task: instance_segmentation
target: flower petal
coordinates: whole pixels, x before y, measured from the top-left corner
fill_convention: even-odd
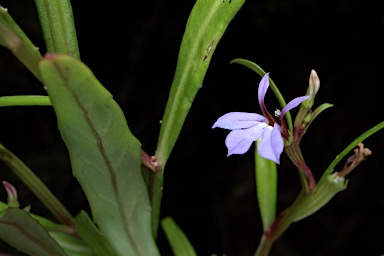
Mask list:
[[[261,123],[257,125],[247,129],[234,130],[230,132],[226,138],[225,143],[228,149],[228,155],[226,156],[229,156],[233,154],[243,154],[247,152],[254,141],[256,141],[263,133],[264,129],[268,127],[268,125],[264,123]]]
[[[260,122],[267,123],[267,119],[263,116],[255,113],[237,112],[231,112],[222,116],[216,121],[212,127],[212,128],[216,128],[216,127],[233,130],[236,129],[243,129],[251,127],[256,125],[260,123]]]
[[[268,89],[269,85],[269,72],[262,77],[262,78],[259,84],[258,91],[258,100],[261,107],[266,105],[264,103],[264,98]]]
[[[262,77],[262,78],[259,84],[258,91],[258,99],[260,107],[264,116],[268,119],[269,123],[274,123],[276,122],[274,118],[268,111],[265,105],[264,100],[266,93],[269,87],[269,72]]]
[[[280,164],[280,156],[284,148],[284,142],[280,131],[277,123],[275,123],[273,129],[270,125],[264,131],[261,140],[258,145],[258,152],[261,157],[268,159],[275,162],[275,163]]]
[[[309,98],[311,96],[300,96],[302,97],[298,97],[290,101],[282,110],[280,115],[280,119],[282,119],[284,117],[285,113],[296,107],[300,104],[305,100]]]

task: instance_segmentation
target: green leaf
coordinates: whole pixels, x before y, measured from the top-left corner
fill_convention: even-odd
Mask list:
[[[32,256],[53,256],[51,255],[63,256],[68,255],[63,250],[41,225],[26,212],[17,208],[7,208],[2,214],[0,221],[0,239],[22,252]]]
[[[35,214],[29,213],[30,216],[37,221],[62,248],[69,256],[92,256],[94,255],[92,251],[84,241],[80,238],[74,235],[75,231],[74,228],[59,224],[53,222],[43,217],[39,216]],[[0,201],[0,213],[6,209],[10,207],[3,202]]]
[[[244,59],[238,58],[231,61],[230,64],[235,63],[243,65],[255,72],[262,77],[267,73],[259,66],[253,62]],[[270,87],[274,93],[282,109],[286,106],[286,103],[282,95],[274,82],[271,78],[269,78],[270,86]],[[287,122],[289,130],[292,132],[293,131],[292,120],[289,110],[285,115],[285,118]]]
[[[186,117],[198,90],[202,87],[203,81],[213,54],[228,25],[242,6],[245,0],[214,0],[197,0],[190,14],[182,41],[179,53],[176,70],[169,97],[162,122],[160,134],[156,151],[156,156],[160,165],[164,167],[178,137]]]
[[[261,217],[264,231],[268,230],[275,220],[276,214],[277,190],[277,170],[276,165],[273,161],[263,158],[258,154],[256,145],[255,154],[255,162],[256,170],[255,168],[256,183],[257,195]],[[255,143],[258,144],[259,142]]]
[[[48,96],[32,95],[27,95],[25,96],[4,96],[0,97],[0,107],[17,106],[50,106],[52,105]]]
[[[57,242],[68,255],[69,256],[95,256],[95,255],[91,249],[82,239],[77,236],[72,234],[68,234],[60,232],[49,232],[50,236]]]
[[[71,3],[70,0],[35,0],[36,7],[41,25],[42,30],[47,49],[49,53],[53,53],[68,54],[80,60],[80,56],[76,32],[73,16]]]
[[[0,6],[0,45],[1,45],[9,49],[29,70],[40,80],[40,75],[38,69],[38,63],[42,56],[41,55],[37,47],[35,47],[25,34],[8,13],[6,9]]]
[[[103,234],[119,255],[159,255],[158,251],[152,237],[151,228],[151,210],[147,190],[141,174],[141,144],[131,133],[127,125],[123,112],[113,99],[111,94],[104,88],[85,64],[71,57],[62,55],[49,55],[43,59],[39,65],[43,80],[57,116],[59,129],[69,152],[73,173],[78,180],[86,195],[92,211],[93,219]]]
[[[173,220],[173,219],[169,217],[162,219],[161,224],[163,229],[172,248],[173,252],[175,256],[195,256],[197,255],[185,234],[182,231]]]
[[[245,2],[245,0],[238,0],[234,1],[226,0],[197,0],[188,19],[186,27],[181,44],[177,62],[177,66],[163,118],[155,156],[159,167],[159,173],[153,174],[152,182],[149,187],[151,198],[153,217],[153,231],[156,237],[158,225],[163,183],[163,173],[166,163],[177,140],[189,110],[198,91],[202,86],[204,78],[215,50],[228,25]]]
[[[4,211],[6,209],[10,207],[5,203],[0,201],[0,212]]]
[[[96,256],[106,256],[104,255],[112,256],[117,255],[108,241],[100,232],[89,217],[86,212],[82,211],[75,217],[76,224],[76,228],[77,232],[87,243],[92,249]]]
[[[295,216],[294,220],[295,222],[303,219],[315,213],[325,205],[338,193],[346,189],[348,182],[344,177],[338,177],[338,173],[333,173],[327,177],[326,181],[319,183],[315,190],[312,194],[309,194],[301,200],[300,205],[295,212]]]

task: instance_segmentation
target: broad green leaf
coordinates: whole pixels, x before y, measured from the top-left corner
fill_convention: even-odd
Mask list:
[[[131,133],[127,125],[123,112],[113,99],[111,94],[104,88],[85,64],[69,56],[61,55],[49,55],[41,61],[39,66],[43,80],[57,116],[59,128],[63,139],[68,149],[73,173],[78,180],[86,195],[92,211],[93,219],[103,234],[119,255],[159,255],[151,233],[151,210],[147,190],[140,171],[141,161],[141,144]]]
[[[41,55],[37,47],[35,47],[25,34],[12,18],[9,14],[6,9],[0,6],[0,45],[1,45],[9,49],[29,70],[40,80],[40,75],[38,69],[38,63],[42,56]]]
[[[39,223],[26,212],[17,208],[7,208],[2,214],[0,221],[0,239],[22,252],[32,256],[50,256],[54,255],[59,256],[65,256],[67,255],[58,244]]]
[[[163,229],[171,246],[172,249],[175,256],[195,256],[197,255],[185,234],[183,232],[177,225],[173,220],[173,219],[169,217],[162,219],[161,224]]]
[[[76,32],[73,16],[71,3],[70,0],[35,0],[36,7],[41,25],[42,30],[47,49],[49,53],[53,53],[68,54],[80,60],[80,56]]]
[[[50,106],[52,105],[48,96],[36,95],[24,95],[22,96],[4,96],[0,97],[0,107],[15,106]]]
[[[198,90],[202,87],[204,78],[213,54],[228,25],[242,6],[245,0],[197,0],[190,14],[183,37],[178,57],[176,70],[169,97],[164,115],[162,121],[161,129],[156,152],[156,156],[160,165],[164,167],[178,137],[186,117]]]
[[[277,190],[277,170],[276,165],[273,161],[263,158],[258,154],[256,145],[255,154],[255,167],[256,185],[258,202],[263,226],[263,231],[268,230],[275,220],[276,214]]]
[[[112,256],[117,255],[110,244],[106,239],[100,232],[89,217],[86,212],[82,211],[75,217],[76,227],[77,233],[83,238],[92,249],[96,256],[106,256],[104,255]]]

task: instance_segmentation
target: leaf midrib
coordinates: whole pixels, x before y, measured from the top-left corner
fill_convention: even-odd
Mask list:
[[[123,204],[119,189],[117,183],[117,179],[115,171],[107,154],[105,150],[100,136],[91,119],[87,110],[83,105],[80,100],[77,94],[68,82],[66,77],[63,73],[59,65],[55,61],[53,62],[61,77],[64,84],[67,88],[73,97],[76,103],[82,112],[85,118],[85,120],[92,132],[93,136],[94,136],[99,150],[106,165],[109,172],[114,193],[117,201],[119,213],[123,226],[124,231],[134,250],[136,255],[142,255],[140,251],[132,233],[130,229],[128,221],[124,213]]]

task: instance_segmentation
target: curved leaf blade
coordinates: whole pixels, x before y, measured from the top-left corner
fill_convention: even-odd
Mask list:
[[[331,163],[324,172],[319,181],[318,186],[323,182],[326,182],[327,177],[332,173],[336,165],[355,147],[364,140],[380,130],[384,128],[384,121],[381,122],[365,132],[349,144]]]
[[[172,248],[173,252],[175,256],[195,256],[197,255],[194,249],[190,243],[188,239],[181,229],[179,228],[172,218],[169,217],[162,219],[161,224],[163,229]]]
[[[106,256],[104,255],[112,256],[116,255],[112,247],[108,241],[100,232],[89,217],[86,212],[82,211],[75,217],[76,224],[76,228],[77,232],[87,243],[92,249],[96,256]]]
[[[150,205],[147,190],[140,171],[141,161],[141,144],[131,133],[127,125],[123,112],[113,99],[111,94],[104,88],[85,64],[71,57],[63,55],[48,55],[40,62],[39,66],[43,80],[57,116],[59,128],[63,139],[68,149],[74,176],[78,179],[89,201],[94,221],[119,255],[159,255],[151,231]]]
[[[67,255],[59,245],[38,222],[38,221],[33,218],[26,212],[17,208],[7,208],[2,214],[0,221],[0,239],[22,252],[32,256],[65,256]]]

